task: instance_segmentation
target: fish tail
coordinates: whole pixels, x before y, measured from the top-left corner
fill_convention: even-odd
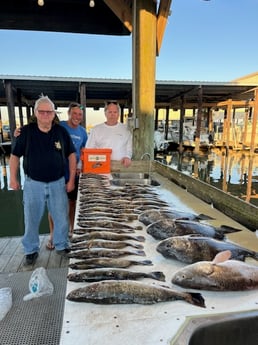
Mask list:
[[[224,233],[232,233],[242,231],[241,229],[234,228],[230,226],[225,225],[221,225],[220,228]]]
[[[143,249],[143,245],[141,244],[132,243],[128,243],[129,246],[139,249]]]
[[[141,256],[146,256],[146,253],[142,250],[136,250],[136,251],[131,254],[133,254]]]
[[[197,306],[201,307],[206,308],[205,301],[203,297],[200,293],[196,293],[188,292],[186,293],[189,295],[187,299],[186,300],[190,303]]]
[[[162,281],[164,282],[165,280],[165,276],[163,272],[159,271],[153,271],[155,272],[150,272],[148,275],[149,277],[154,279],[157,280]]]
[[[141,226],[136,226],[135,229],[138,230],[142,230],[144,228]]]
[[[133,264],[138,265],[153,265],[152,261],[150,260],[144,260],[142,261],[134,261]]]
[[[140,242],[145,242],[145,237],[143,236],[136,236],[134,239]]]

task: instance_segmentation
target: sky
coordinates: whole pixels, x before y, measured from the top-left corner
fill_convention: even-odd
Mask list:
[[[187,81],[229,81],[258,71],[257,24],[258,0],[172,0],[171,10],[159,55],[156,60],[156,80]],[[132,36],[112,36],[24,31],[0,30],[1,53],[0,58],[0,75],[52,76],[61,77],[70,77],[132,79]]]

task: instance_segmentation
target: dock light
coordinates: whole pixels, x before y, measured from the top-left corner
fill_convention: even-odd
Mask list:
[[[95,5],[95,1],[94,0],[90,0],[89,5],[92,9]]]
[[[38,5],[40,6],[44,6],[44,0],[38,0]]]

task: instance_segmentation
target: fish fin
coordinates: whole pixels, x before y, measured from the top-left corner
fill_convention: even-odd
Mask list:
[[[159,271],[154,271],[156,272],[150,272],[148,275],[152,278],[157,280],[162,281],[164,282],[165,280],[165,276],[163,272]]]
[[[230,226],[225,225],[221,225],[219,228],[219,230],[221,230],[225,233],[231,233],[243,231],[240,229],[234,228]]]
[[[214,220],[216,219],[208,215],[204,214],[199,214],[197,217],[198,220]]]
[[[189,296],[190,294],[191,300],[189,300],[190,303],[197,306],[201,307],[206,308],[205,301],[203,297],[200,293],[196,293],[188,292]]]
[[[226,250],[226,251],[219,252],[215,257],[212,262],[212,264],[216,264],[226,261],[230,259],[232,254],[230,250]]]

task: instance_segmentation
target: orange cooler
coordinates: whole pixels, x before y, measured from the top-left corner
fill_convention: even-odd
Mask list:
[[[85,173],[103,174],[110,173],[111,167],[111,157],[112,149],[108,148],[99,148],[101,149],[93,148],[85,148],[81,150],[82,172]]]

